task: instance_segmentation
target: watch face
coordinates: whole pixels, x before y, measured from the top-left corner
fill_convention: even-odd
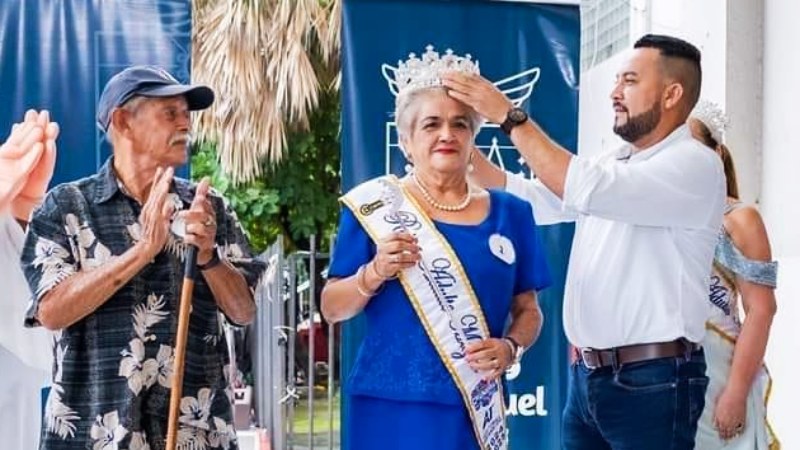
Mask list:
[[[521,122],[526,120],[528,116],[526,112],[519,108],[513,108],[508,112],[508,117],[512,122],[517,123]]]

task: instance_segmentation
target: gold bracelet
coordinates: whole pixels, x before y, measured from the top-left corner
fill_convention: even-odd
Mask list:
[[[374,272],[376,276],[377,276],[384,281],[394,279],[398,277],[397,273],[391,276],[385,276],[379,273],[377,269],[377,266],[374,259],[367,264],[371,264],[373,272]]]
[[[356,273],[356,281],[355,279],[356,288],[359,294],[366,298],[370,298],[374,296],[376,292],[370,292],[366,289],[362,289],[362,279],[364,275],[365,270],[364,269],[364,265],[361,265],[358,269]]]

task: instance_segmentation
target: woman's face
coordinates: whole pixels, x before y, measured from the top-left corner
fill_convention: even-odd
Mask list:
[[[433,90],[419,96],[409,108],[412,117],[408,134],[400,140],[416,170],[424,172],[432,171],[450,174],[460,172],[465,174],[469,159],[469,154],[473,146],[473,133],[469,119],[470,109],[462,103],[449,97],[443,90]]]

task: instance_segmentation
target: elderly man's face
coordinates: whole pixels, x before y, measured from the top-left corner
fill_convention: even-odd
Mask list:
[[[660,56],[658,50],[649,48],[633,49],[623,63],[621,70],[618,73],[614,88],[611,93],[612,104],[615,111],[614,132],[628,142],[635,142],[654,130],[661,119],[661,97],[665,88],[665,84],[660,66]]]
[[[130,123],[133,146],[139,156],[150,158],[158,166],[177,166],[185,164],[188,158],[188,151],[190,123],[190,113],[184,96],[163,98],[151,98],[142,103],[133,116]]]

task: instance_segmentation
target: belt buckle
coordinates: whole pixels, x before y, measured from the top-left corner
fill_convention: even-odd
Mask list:
[[[595,350],[591,348],[580,348],[580,355],[583,362],[586,367],[591,370],[594,370],[600,367],[599,365],[595,366],[590,363],[588,358],[586,356],[590,354]]]

